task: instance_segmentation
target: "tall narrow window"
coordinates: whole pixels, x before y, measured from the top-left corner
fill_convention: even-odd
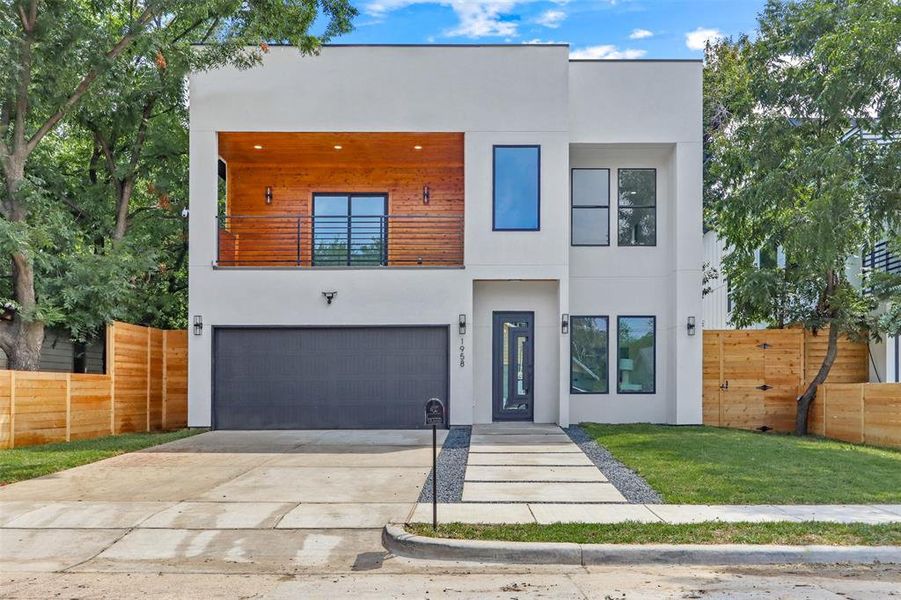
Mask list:
[[[619,169],[618,174],[618,246],[656,246],[656,169],[643,168],[645,169]]]
[[[387,194],[313,194],[313,266],[376,266],[386,264],[387,256],[387,226],[386,222]]]
[[[608,377],[608,349],[609,345],[608,334],[608,318],[604,316],[573,316],[570,320],[571,330],[570,335],[571,347],[570,392],[574,394],[604,394],[609,392]]]
[[[572,246],[609,246],[609,169],[573,168],[571,172],[571,209]]]
[[[617,391],[622,394],[635,393],[640,394],[644,393],[651,394],[655,393],[656,349],[656,319],[652,316],[619,316],[617,323],[617,356],[618,366]]]
[[[540,229],[540,146],[493,146],[493,230],[534,231]]]

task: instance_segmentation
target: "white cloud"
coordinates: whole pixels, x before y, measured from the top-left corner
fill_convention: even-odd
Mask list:
[[[655,34],[651,31],[646,29],[635,29],[629,34],[629,39],[635,40],[649,38]]]
[[[719,29],[699,27],[695,30],[685,34],[685,42],[687,47],[692,50],[704,50],[706,42],[721,39],[725,36]]]
[[[570,56],[571,59],[635,59],[640,58],[646,54],[646,50],[634,49],[625,49],[621,50],[613,45],[597,45],[571,51]]]
[[[516,5],[528,0],[372,0],[363,7],[367,13],[378,18],[384,17],[387,13],[414,5],[429,4],[451,7],[459,21],[456,27],[444,32],[446,36],[462,36],[475,38],[492,36],[501,37],[514,36],[518,34],[516,21],[504,20],[504,16],[510,16],[512,10]]]
[[[447,7],[453,10],[458,20],[458,25],[442,33],[446,36],[462,36],[474,38],[485,37],[514,37],[518,35],[517,15],[513,10],[518,6],[549,1],[547,0],[362,0],[363,12],[376,19],[382,20],[391,12],[415,5],[435,5]],[[538,18],[547,21],[541,25],[553,28],[559,26],[567,14],[557,7],[546,11]],[[549,0],[559,7],[565,6],[571,0]],[[602,5],[615,6],[618,0],[598,0]]]
[[[566,18],[566,13],[561,10],[552,10],[554,9],[543,12],[535,21],[536,23],[545,27],[552,28],[558,28]]]
[[[563,41],[545,40],[538,38],[533,39],[521,42],[526,45],[553,45],[568,44],[568,42]]]

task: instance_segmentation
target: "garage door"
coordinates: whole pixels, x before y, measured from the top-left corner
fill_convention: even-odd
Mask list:
[[[329,328],[214,328],[214,427],[218,429],[258,429],[423,428],[423,403],[435,396],[448,403],[448,327],[334,327]]]

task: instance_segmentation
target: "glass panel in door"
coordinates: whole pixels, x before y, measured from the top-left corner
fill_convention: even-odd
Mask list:
[[[531,420],[533,400],[532,386],[533,376],[533,329],[531,313],[494,313],[494,405],[493,415],[495,420]]]

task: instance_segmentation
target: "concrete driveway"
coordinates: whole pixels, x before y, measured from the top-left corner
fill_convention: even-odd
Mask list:
[[[295,572],[327,566],[340,570],[382,568],[386,555],[380,541],[380,531],[386,522],[409,518],[431,465],[431,431],[336,431],[222,432],[208,433],[9,486],[0,489],[0,571],[51,571]]]

